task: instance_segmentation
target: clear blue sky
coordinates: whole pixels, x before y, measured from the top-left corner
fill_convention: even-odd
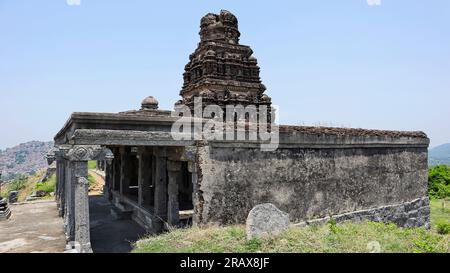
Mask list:
[[[282,124],[328,124],[367,128],[410,130],[423,130],[430,136],[433,146],[450,141],[450,0],[381,0],[381,5],[369,5],[366,0],[255,1],[245,0],[191,0],[169,1],[127,0],[81,0],[80,5],[67,5],[78,0],[0,0],[0,149],[30,140],[50,140],[73,111],[114,112],[138,108],[141,100],[148,95],[153,95],[159,100],[161,108],[172,109],[182,84],[183,69],[199,40],[199,19],[207,13],[226,9],[238,16],[241,34],[241,43],[252,46],[261,67],[261,77],[274,103],[280,106],[280,119]]]

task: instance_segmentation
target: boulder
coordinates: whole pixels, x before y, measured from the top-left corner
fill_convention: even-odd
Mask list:
[[[36,197],[43,197],[47,195],[47,192],[46,192],[42,190],[37,190],[35,194]]]
[[[288,214],[280,210],[274,205],[270,203],[266,203],[255,206],[250,212],[247,218],[246,225],[246,229],[247,239],[249,240],[253,238],[262,238],[266,237],[275,236],[288,229],[290,223]]]
[[[11,191],[9,194],[8,199],[10,204],[11,203],[16,203],[18,201],[18,197],[19,193],[18,191]]]

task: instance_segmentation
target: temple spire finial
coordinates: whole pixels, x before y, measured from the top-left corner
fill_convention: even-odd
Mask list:
[[[240,33],[238,29],[238,21],[236,17],[230,12],[225,10],[221,10],[220,14],[207,13],[201,20],[201,29],[200,34],[202,42],[209,41],[220,41],[229,43],[234,44],[238,44],[239,42]]]
[[[238,29],[238,19],[230,12],[226,10],[221,10],[219,14],[208,13],[201,20],[200,29],[200,36],[201,40],[195,52],[189,56],[190,61],[185,67],[185,71],[183,75],[184,83],[180,94],[182,98],[176,105],[182,104],[187,105],[193,109],[193,105],[194,97],[201,97],[204,105],[213,104],[224,105],[254,105],[258,107],[261,105],[271,106],[271,98],[264,94],[266,87],[261,83],[260,74],[260,69],[254,56],[252,56],[253,52],[249,46],[239,44],[240,33]]]

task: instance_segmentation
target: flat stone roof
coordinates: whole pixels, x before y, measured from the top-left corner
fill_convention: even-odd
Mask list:
[[[370,129],[350,128],[327,127],[313,126],[300,126],[280,125],[279,128],[280,133],[300,133],[312,135],[324,135],[347,136],[386,137],[399,138],[403,137],[414,138],[428,138],[424,132],[418,131],[401,131],[379,130]]]
[[[87,112],[76,112],[72,113],[64,125],[56,135],[55,139],[61,137],[69,128],[75,124],[108,124],[109,129],[120,129],[124,126],[132,124],[163,124],[170,125],[177,119],[170,116],[171,111],[157,110],[132,110],[127,112],[111,113]]]

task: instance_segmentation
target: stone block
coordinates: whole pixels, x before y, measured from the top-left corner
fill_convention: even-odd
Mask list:
[[[115,207],[114,207],[112,208],[111,208],[110,212],[113,218],[117,220],[121,220],[130,219],[132,218],[133,211],[131,210],[123,210],[119,208]]]
[[[410,218],[408,219],[407,219],[404,225],[404,227],[409,228],[415,227],[418,226],[417,219],[415,218]]]
[[[412,210],[408,212],[408,215],[410,218],[414,218],[418,217],[418,210]]]

